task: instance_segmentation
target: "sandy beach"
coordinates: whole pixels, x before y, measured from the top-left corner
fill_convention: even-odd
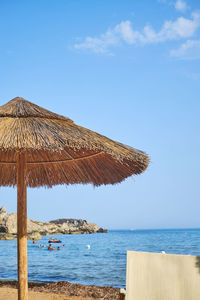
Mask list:
[[[96,300],[100,299],[109,300],[115,300],[119,299],[119,288],[108,287],[90,286],[70,283],[66,281],[61,282],[48,283],[29,283],[29,300]],[[0,300],[17,300],[17,281],[0,281]]]
[[[29,300],[90,300],[94,298],[71,297],[70,297],[63,295],[58,295],[50,293],[44,293],[29,291]],[[6,288],[2,287],[1,289],[0,287],[0,300],[17,300],[17,289],[13,288]]]

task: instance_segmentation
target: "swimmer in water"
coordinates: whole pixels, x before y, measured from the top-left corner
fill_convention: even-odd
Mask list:
[[[53,247],[55,248],[51,247],[53,245],[50,244],[48,248],[48,250],[55,250],[57,248]]]

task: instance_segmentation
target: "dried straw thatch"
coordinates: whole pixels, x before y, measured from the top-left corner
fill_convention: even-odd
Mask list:
[[[148,156],[143,152],[114,141],[92,131],[77,125],[71,120],[67,118],[51,112],[21,98],[17,97],[0,107],[0,185],[7,186],[16,186],[16,154],[20,151],[25,151],[27,159],[27,185],[31,187],[42,186],[46,186],[50,187],[57,184],[92,183],[95,185],[108,184],[113,184],[121,181],[129,176],[143,172],[147,168],[149,161]]]

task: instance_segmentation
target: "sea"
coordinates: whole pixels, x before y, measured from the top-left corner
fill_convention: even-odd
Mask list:
[[[55,237],[63,242],[60,244],[55,244],[55,246],[60,246],[60,250],[48,251],[47,248],[50,236],[43,236],[42,241],[37,241],[35,245],[30,239],[28,242],[28,271],[29,281],[36,282],[68,281],[74,283],[78,283],[92,285],[120,287],[125,287],[126,269],[126,260],[127,250],[150,252],[154,252],[159,253],[163,251],[170,254],[200,255],[200,229],[166,229],[162,230],[111,230],[107,233],[67,235],[56,235]],[[17,280],[17,240],[6,241],[0,239],[0,280]]]

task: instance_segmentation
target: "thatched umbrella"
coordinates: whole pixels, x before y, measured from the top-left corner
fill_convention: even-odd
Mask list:
[[[27,213],[26,194],[27,186],[32,187],[44,186],[49,187],[60,184],[91,183],[96,186],[104,184],[115,184],[134,174],[139,174],[147,168],[149,161],[148,156],[143,152],[112,140],[97,133],[77,125],[70,119],[51,112],[19,97],[17,97],[0,107],[0,185],[5,186],[17,186],[17,219],[18,241],[18,299],[22,300],[26,300],[28,296],[27,273]]]

